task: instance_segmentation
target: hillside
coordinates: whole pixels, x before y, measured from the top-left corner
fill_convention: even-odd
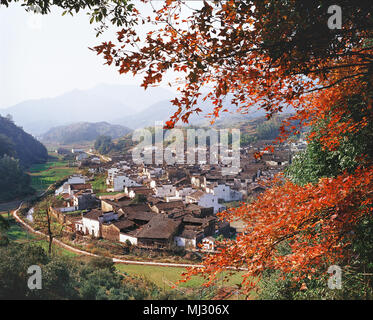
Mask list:
[[[127,134],[131,131],[129,128],[119,125],[113,125],[106,122],[88,123],[90,122],[81,122],[68,125],[55,127],[51,129],[40,137],[43,142],[54,143],[66,144],[89,141],[93,141],[99,136],[103,135],[112,137],[114,139],[119,138]]]
[[[7,118],[0,116],[0,135],[2,139],[0,141],[2,153],[9,155],[20,160],[20,164],[25,167],[29,166],[36,163],[43,163],[47,161],[48,155],[47,150],[44,145],[37,140],[31,135],[25,132],[22,128],[17,126],[13,121]]]
[[[35,192],[31,186],[31,179],[29,175],[25,173],[25,168],[37,163],[42,163],[46,162],[48,155],[46,148],[32,136],[16,125],[10,118],[5,118],[0,116],[0,202],[5,202],[9,201],[32,194]]]

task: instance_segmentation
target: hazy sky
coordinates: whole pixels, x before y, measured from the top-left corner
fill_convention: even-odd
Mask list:
[[[104,61],[102,57],[97,55],[88,48],[107,40],[113,39],[115,29],[96,39],[94,25],[89,25],[89,17],[83,12],[73,17],[69,15],[61,16],[62,10],[53,8],[51,14],[42,16],[27,12],[17,4],[12,3],[8,8],[0,5],[0,108],[4,108],[29,99],[35,99],[47,97],[53,97],[74,89],[87,89],[101,83],[130,84],[139,83],[139,79],[135,80],[131,75],[119,75],[115,68],[102,65]]]

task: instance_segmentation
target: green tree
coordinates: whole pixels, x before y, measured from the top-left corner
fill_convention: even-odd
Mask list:
[[[0,157],[0,201],[8,201],[13,199],[17,197],[21,197],[26,195],[33,194],[34,190],[30,187],[31,180],[30,176],[23,172],[18,160],[15,159],[7,155],[2,156],[4,157]]]
[[[10,227],[8,220],[1,215],[0,216],[0,246],[6,245],[10,242],[9,241],[7,233]]]
[[[103,154],[107,154],[111,151],[113,147],[112,139],[110,136],[106,136],[102,135],[98,137],[95,142],[94,147],[99,153]]]
[[[10,138],[3,134],[0,134],[0,156],[6,155],[13,156],[15,155],[14,144]]]

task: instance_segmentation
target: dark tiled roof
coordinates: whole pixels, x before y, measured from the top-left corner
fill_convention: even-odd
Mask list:
[[[129,206],[132,202],[132,200],[125,200],[115,201],[104,199],[100,199],[102,200],[106,203],[112,205],[114,207],[119,208],[123,208]]]
[[[125,219],[112,223],[114,224],[112,225],[115,225],[119,230],[123,230],[134,226],[135,225],[133,221]]]
[[[198,190],[189,195],[189,197],[193,198],[194,199],[199,200],[204,194],[205,196],[205,192],[201,191],[202,190]]]
[[[111,195],[103,195],[99,197],[102,200],[112,200],[110,201],[120,200],[125,198],[129,198],[123,193],[117,193],[119,194]]]
[[[165,217],[161,215],[155,215],[149,222],[149,223],[145,225],[139,233],[137,238],[160,239],[168,239],[176,232],[179,227],[181,223],[180,221],[175,221],[171,219]]]
[[[138,220],[147,222],[151,220],[156,214],[152,212],[142,211],[132,211],[134,212],[130,212],[127,217],[130,220]]]
[[[190,229],[184,228],[184,230],[178,236],[183,238],[190,239],[194,239],[198,237],[203,237],[203,231],[199,230]]]
[[[155,203],[155,208],[156,207],[160,210],[167,210],[171,209],[184,207],[184,205],[183,201],[179,200],[177,201],[164,202],[160,202],[156,204]]]
[[[148,205],[144,204],[132,204],[125,207],[122,207],[125,213],[129,214],[139,212],[151,212],[151,210]]]
[[[71,190],[83,190],[92,189],[92,185],[90,184],[71,184],[70,186]]]
[[[85,213],[83,217],[89,219],[94,220],[98,220],[98,218],[102,215],[102,211],[100,210],[92,210],[90,211],[86,213]]]
[[[186,207],[187,212],[188,211],[195,212],[202,212],[200,211],[204,209],[204,208],[194,203],[190,203],[192,204],[188,204]]]
[[[183,218],[183,222],[187,223],[200,224],[208,223],[209,219],[203,218],[196,218],[190,215],[188,215]]]

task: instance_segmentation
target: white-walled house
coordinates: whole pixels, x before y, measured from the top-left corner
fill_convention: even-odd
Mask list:
[[[119,237],[119,241],[123,243],[125,243],[129,240],[132,245],[137,245],[137,237],[129,235],[130,234],[127,234],[120,232]]]
[[[172,197],[176,196],[176,187],[175,187],[172,185],[163,185],[161,186],[153,188],[155,189],[155,196],[158,197],[162,198],[165,197]]]
[[[176,192],[176,196],[179,197],[183,198],[183,199],[187,196],[195,191],[193,188],[189,187],[182,187],[184,188],[179,188]]]
[[[196,238],[189,238],[182,236],[175,236],[174,239],[176,246],[188,248],[196,248],[197,244],[197,242]]]
[[[108,181],[111,181],[116,174],[121,170],[117,168],[111,168],[107,170],[107,183],[107,184],[111,183],[109,182]]]
[[[220,204],[216,195],[210,193],[206,193],[200,190],[199,190],[187,196],[186,197],[186,203],[196,203],[200,206],[206,208],[213,208],[215,213],[219,212],[225,209],[226,207]]]
[[[199,200],[197,203],[199,206],[207,208],[213,207],[214,209],[214,213],[216,213],[225,210],[226,208],[225,206],[220,204],[218,201],[218,197],[214,195],[205,193]]]
[[[161,168],[152,168],[144,167],[142,172],[144,176],[145,176],[149,179],[154,178],[158,178],[162,176],[163,173],[164,175],[164,170]]]
[[[55,192],[55,194],[56,196],[62,194],[71,194],[71,185],[82,184],[86,184],[86,182],[88,179],[87,177],[80,175],[74,175],[70,177],[69,178],[61,187],[59,187]]]
[[[219,198],[217,199],[221,199],[225,202],[236,201],[241,201],[242,199],[242,193],[238,191],[234,190],[231,189],[230,186],[223,184],[218,184],[220,185],[216,186],[211,190],[210,190],[212,194],[216,195]]]
[[[192,176],[191,178],[191,182],[192,186],[199,188],[204,188],[206,185],[206,177],[204,176]]]
[[[183,187],[185,188],[180,188],[176,189],[175,194],[174,196],[166,196],[165,198],[166,202],[176,201],[177,200],[181,200],[185,201],[186,196],[196,191],[194,189],[190,187]]]
[[[55,196],[57,196],[63,194],[70,194],[71,192],[70,183],[69,185],[66,181],[62,186],[55,190]]]
[[[101,212],[96,210],[92,210],[92,211],[85,214],[82,219],[82,230],[81,230],[84,234],[88,234],[92,236],[97,238],[100,237],[100,224],[99,217],[101,214]],[[76,225],[76,229],[80,229],[80,226]]]
[[[121,191],[123,191],[125,187],[129,187],[142,186],[135,181],[124,175],[117,175],[119,176],[115,176],[113,180],[113,188],[112,188],[114,192]]]
[[[85,184],[88,179],[87,177],[80,175],[72,175],[74,176],[70,176],[66,183],[69,184]]]
[[[111,187],[107,188],[108,193],[109,192],[114,192],[123,191],[125,187],[129,187],[140,186],[137,182],[129,178],[121,169],[115,168],[110,168],[107,173],[108,175],[106,180],[106,184]]]
[[[118,214],[114,212],[109,212],[103,213],[102,211],[98,210],[93,210],[83,215],[81,223],[80,223],[80,222],[76,224],[76,228],[81,230],[84,234],[88,234],[92,236],[97,238],[101,236],[101,225],[102,223],[106,223],[118,219]],[[81,228],[80,224],[82,225],[82,227]]]

